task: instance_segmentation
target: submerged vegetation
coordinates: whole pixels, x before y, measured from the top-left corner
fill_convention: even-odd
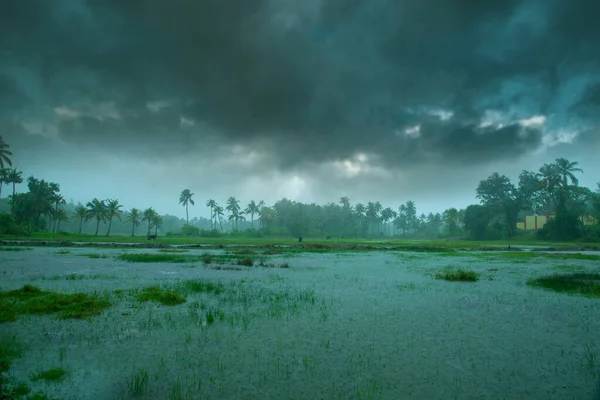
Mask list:
[[[460,268],[454,271],[452,270],[446,270],[435,273],[435,278],[450,281],[459,281],[474,282],[479,280],[479,274],[473,271],[469,270],[461,269]]]
[[[527,284],[533,287],[538,287],[563,293],[580,295],[588,297],[593,297],[600,298],[600,273],[596,273],[576,272],[577,273],[563,274],[557,274],[535,278],[528,280]]]
[[[106,296],[94,295],[82,293],[68,294],[64,294],[41,290],[40,288],[30,285],[24,285],[22,288],[10,291],[0,291],[0,323],[16,320],[19,315],[28,314],[33,315],[56,314],[61,319],[82,319],[101,314],[104,309],[108,308],[111,304]]]

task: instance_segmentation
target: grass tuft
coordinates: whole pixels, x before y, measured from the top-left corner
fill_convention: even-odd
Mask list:
[[[0,251],[11,252],[19,252],[23,251],[32,250],[32,248],[24,247],[0,247]]]
[[[237,265],[251,267],[254,265],[254,261],[252,258],[246,257],[238,260],[237,261]]]
[[[164,305],[177,305],[186,302],[186,298],[180,295],[172,290],[164,289],[154,286],[143,288],[142,292],[136,297],[140,301],[155,301],[160,303]]]
[[[463,281],[474,282],[479,279],[479,274],[473,271],[469,270],[459,269],[455,271],[441,271],[436,273],[435,278],[437,279],[441,279],[449,281]]]
[[[142,369],[140,369],[135,375],[131,376],[127,382],[127,390],[130,397],[134,397],[139,395],[145,392],[148,388],[148,372]]]
[[[158,263],[162,262],[179,263],[191,262],[198,261],[199,257],[190,256],[181,254],[161,253],[140,253],[138,254],[120,254],[118,257],[120,260],[129,262],[148,263]]]
[[[57,313],[60,319],[82,319],[101,314],[103,310],[111,305],[108,299],[97,295],[91,295],[83,293],[67,294],[62,294],[48,291],[44,291],[35,286],[29,285],[25,285],[20,289],[4,292],[0,291],[0,323],[12,321],[16,320],[18,315],[22,314],[39,315]]]
[[[36,374],[31,375],[31,380],[35,381],[42,380],[49,382],[60,382],[64,381],[67,376],[66,370],[62,368],[54,368],[43,371]]]
[[[576,294],[588,297],[593,297],[600,298],[600,273],[590,273],[578,272],[580,273],[562,274],[556,274],[529,279],[527,283],[529,286],[542,288],[552,290],[563,293]]]
[[[109,256],[105,254],[95,253],[85,253],[81,254],[76,254],[79,256],[86,257],[94,259],[100,259],[109,258]]]

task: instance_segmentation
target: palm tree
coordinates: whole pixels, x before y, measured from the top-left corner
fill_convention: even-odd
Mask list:
[[[8,175],[10,170],[7,168],[0,168],[0,196],[1,198],[2,188],[4,184],[8,185]]]
[[[215,221],[215,226],[218,217],[219,225],[222,233],[223,231],[222,222],[222,218],[224,215],[224,210],[220,205],[216,205],[214,208],[214,214],[213,214]]]
[[[109,236],[111,229],[113,217],[117,217],[120,221],[121,219],[121,210],[122,206],[117,199],[107,199],[106,202],[106,208],[107,218],[109,219],[109,223],[108,230],[106,236]]]
[[[77,233],[81,234],[83,221],[85,218],[85,220],[89,219],[89,216],[88,211],[84,206],[80,204],[76,208],[73,215],[73,218],[78,218],[80,221],[79,232]]]
[[[10,158],[11,155],[12,157],[12,153],[13,152],[9,151],[10,146],[5,142],[4,141],[2,136],[0,136],[0,169],[4,169],[6,163],[8,166],[12,166],[12,162]]]
[[[246,214],[250,214],[251,218],[251,229],[253,229],[253,225],[254,215],[259,213],[260,209],[260,208],[256,203],[254,200],[252,200],[244,211]]]
[[[389,207],[387,207],[381,211],[381,220],[384,222],[384,228],[386,224],[393,218],[394,210]]]
[[[100,200],[95,198],[86,204],[88,211],[88,218],[95,218],[97,223],[95,234],[96,236],[98,235],[99,225],[101,221],[105,223],[107,216],[107,208],[104,200]]]
[[[238,222],[240,214],[240,210],[239,201],[235,197],[230,197],[227,201],[227,203],[226,210],[230,211],[230,215],[229,219],[231,220],[235,220],[235,230],[239,229],[238,228]]]
[[[142,216],[140,210],[136,208],[133,208],[128,212],[126,222],[131,223],[132,223],[132,232],[131,237],[135,237],[135,227],[139,227],[141,223],[141,220]]]
[[[68,214],[64,208],[60,208],[56,211],[55,216],[55,217],[58,222],[57,227],[57,232],[61,231],[60,230],[60,222],[66,222],[70,219]]]
[[[14,200],[16,192],[16,184],[19,184],[23,182],[22,176],[22,172],[17,170],[16,167],[8,172],[6,183],[12,183],[13,186],[13,190],[11,203],[11,207],[14,212]]]
[[[575,177],[574,172],[579,172],[583,173],[582,169],[576,167],[578,164],[578,162],[571,162],[564,158],[557,158],[555,161],[556,168],[556,172],[562,177],[562,186],[567,188],[569,179],[573,185],[576,186],[578,185],[578,179]]]
[[[163,220],[163,219],[158,213],[154,213],[156,214],[152,217],[152,223],[155,229],[155,234],[157,237],[158,233],[158,229],[162,226]]]
[[[213,211],[218,205],[216,201],[212,199],[209,199],[206,204],[207,207],[210,207],[211,223],[211,229],[214,229],[213,222],[214,215]],[[216,224],[216,218],[215,220],[215,226]]]
[[[146,209],[142,212],[142,221],[147,221],[148,223],[148,237],[150,234],[154,217],[157,215],[156,211],[151,207]]]
[[[53,232],[55,231],[57,223],[57,216],[58,210],[60,205],[65,205],[66,201],[63,196],[57,193],[56,193],[53,198],[54,206],[55,204],[54,215],[54,221]]]
[[[345,208],[350,208],[350,200],[347,196],[343,196],[342,198],[341,196],[339,203]]]
[[[189,217],[188,206],[189,204],[194,205],[195,205],[194,201],[192,200],[192,196],[195,194],[188,189],[184,189],[180,195],[179,200],[179,204],[182,204],[186,209],[186,224],[190,225],[189,224]]]

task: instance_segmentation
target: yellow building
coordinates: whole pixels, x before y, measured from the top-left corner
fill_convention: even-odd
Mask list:
[[[546,214],[548,215],[543,215],[525,216],[523,222],[517,222],[516,227],[520,230],[534,230],[541,229],[549,220],[555,216],[555,214]],[[593,225],[597,223],[597,220],[594,216],[589,215],[585,216],[581,216],[580,219],[584,225]]]

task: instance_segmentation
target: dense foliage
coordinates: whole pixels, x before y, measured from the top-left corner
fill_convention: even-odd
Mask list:
[[[124,210],[118,199],[92,199],[84,205],[68,203],[60,193],[60,185],[30,176],[26,181],[28,190],[24,193],[16,193],[16,185],[23,182],[22,171],[1,167],[0,172],[0,194],[3,185],[12,185],[12,193],[6,198],[0,198],[0,234],[24,234],[37,231],[82,233],[136,235],[136,229],[141,227],[143,235],[160,234],[211,237],[218,237],[223,235],[321,237],[353,238],[360,237],[398,236],[419,238],[462,237],[479,240],[490,240],[517,235],[516,222],[525,215],[550,214],[555,215],[538,233],[540,238],[552,240],[598,239],[598,222],[600,215],[600,183],[597,192],[578,186],[577,173],[582,172],[575,163],[560,157],[553,163],[543,165],[538,172],[524,171],[520,174],[518,185],[513,184],[507,176],[495,172],[480,182],[475,191],[480,204],[468,206],[465,210],[450,208],[441,213],[419,214],[414,201],[407,201],[396,209],[383,206],[379,201],[352,204],[349,198],[341,197],[338,203],[307,204],[284,198],[269,207],[262,201],[251,201],[244,208],[236,197],[229,197],[223,207],[211,198],[204,204],[210,211],[210,218],[189,218],[190,206],[196,206],[190,189],[184,189],[179,196],[179,204],[185,208],[185,219],[169,215],[159,215],[153,208]],[[0,138],[3,165],[12,166],[10,147]],[[583,218],[587,218],[596,224],[584,225]]]

